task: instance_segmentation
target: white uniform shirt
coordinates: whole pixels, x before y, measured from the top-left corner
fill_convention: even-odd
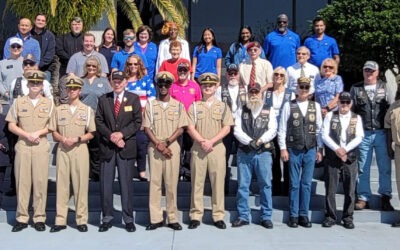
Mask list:
[[[296,91],[297,83],[298,78],[301,76],[301,65],[297,63],[287,68],[288,80],[288,86],[291,90]],[[311,86],[309,94],[313,94],[315,90],[314,83],[315,80],[318,74],[319,75],[320,74],[319,69],[315,66],[307,62],[305,62],[303,70],[304,68],[305,77],[307,77],[311,79],[311,83],[310,84]]]

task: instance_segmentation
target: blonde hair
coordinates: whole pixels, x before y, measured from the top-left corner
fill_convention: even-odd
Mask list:
[[[89,64],[89,62],[95,62],[95,63],[97,67],[96,75],[97,77],[101,77],[102,71],[101,65],[100,61],[97,56],[92,55],[87,58],[83,66],[83,74],[82,78],[85,78],[87,75],[88,74],[87,69],[87,64]]]
[[[321,65],[320,68],[321,75],[323,75],[323,67],[327,62],[332,64],[333,68],[334,66],[333,71],[334,75],[337,75],[338,70],[338,66],[335,60],[331,58],[328,58],[324,60]]]

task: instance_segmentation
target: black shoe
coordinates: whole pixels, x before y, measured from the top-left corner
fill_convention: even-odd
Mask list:
[[[196,220],[190,220],[190,222],[188,228],[189,229],[195,229],[200,225],[200,221]]]
[[[87,232],[88,230],[88,228],[86,224],[81,224],[83,225],[77,225],[77,230],[80,232]]]
[[[11,189],[5,193],[5,196],[11,197],[16,196],[16,189],[13,188]]]
[[[392,223],[391,226],[394,227],[400,227],[400,221],[399,221]]]
[[[66,229],[66,226],[64,225],[53,225],[55,226],[51,227],[50,232],[51,233],[59,232],[60,231]]]
[[[264,228],[271,229],[273,228],[273,224],[271,220],[262,220],[260,224],[260,225],[264,227]]]
[[[298,224],[303,227],[307,228],[311,228],[312,226],[312,225],[307,216],[299,216]]]
[[[226,225],[224,221],[220,220],[215,222],[214,221],[214,226],[215,226],[220,229],[226,229]]]
[[[134,223],[130,222],[131,223],[127,223],[125,226],[126,231],[129,232],[134,232],[136,231],[136,227],[135,227]]]
[[[46,230],[45,224],[42,222],[36,222],[38,223],[34,223],[33,227],[34,227],[36,231],[41,231],[39,232],[44,231]]]
[[[171,223],[167,224],[168,227],[176,231],[182,230],[182,226],[180,224],[176,222],[177,223]]]
[[[297,228],[298,226],[298,217],[290,217],[289,219],[288,226],[292,228]]]
[[[343,227],[347,229],[354,229],[355,227],[352,221],[343,221]]]
[[[108,229],[112,227],[112,224],[110,223],[102,223],[99,228],[98,231],[100,232],[104,232],[108,231]]]
[[[336,223],[333,219],[329,218],[325,218],[325,219],[322,223],[322,227],[324,227],[328,228],[334,226]]]
[[[160,227],[163,227],[164,225],[162,221],[158,223],[153,223],[149,224],[146,228],[146,230],[154,230]]]
[[[249,222],[241,219],[240,218],[236,220],[232,223],[232,227],[240,227],[245,225],[249,225]]]
[[[12,231],[13,232],[17,232],[21,231],[26,228],[27,228],[28,224],[27,223],[23,223],[17,222],[17,224],[13,226]]]
[[[381,210],[384,211],[394,211],[394,209],[392,205],[391,206],[390,201],[391,197],[384,195],[382,195],[381,200]]]

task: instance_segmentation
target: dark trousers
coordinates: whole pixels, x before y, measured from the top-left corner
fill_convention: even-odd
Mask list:
[[[3,184],[5,176],[6,171],[6,167],[4,166],[0,166],[0,193],[4,192],[3,191]]]
[[[355,201],[355,189],[358,169],[357,165],[357,161],[350,163],[345,163],[341,161],[337,156],[333,159],[328,159],[327,164],[325,167],[325,179],[326,199],[326,203],[325,216],[332,219],[336,221],[337,220],[336,209],[336,202],[335,198],[338,184],[341,176],[342,179],[345,199],[344,200],[343,212],[342,221],[353,221],[353,216]]]
[[[137,169],[139,173],[142,172],[146,171],[146,158],[149,141],[149,140],[147,136],[144,131],[145,130],[138,130],[136,134],[137,154],[136,163],[137,161]]]
[[[226,166],[225,185],[225,193],[228,193],[229,191],[229,185],[231,174],[231,168],[229,165],[229,159],[231,154],[236,154],[237,150],[238,141],[237,140],[234,136],[234,129],[232,126],[230,132],[227,136],[226,135],[223,139],[223,143],[226,149]]]
[[[100,141],[99,134],[98,136],[96,132],[92,140],[90,140],[88,145],[90,161],[90,175],[89,175],[91,179],[97,181],[99,180],[100,172],[100,163],[99,156],[100,158],[99,151],[100,151],[99,146]]]
[[[186,130],[185,130],[182,135],[178,138],[178,143],[180,144],[181,148],[181,153],[180,160],[181,158],[180,165],[180,176],[183,176],[189,178],[191,177],[190,170],[191,146],[192,148],[193,142],[193,141],[189,134],[188,134]]]
[[[281,169],[281,155],[277,137],[275,137],[273,141],[275,150],[275,154],[273,154],[272,175],[272,191],[273,195],[282,195],[286,196],[288,195],[289,185],[289,171],[288,162],[283,162],[283,172]],[[283,175],[283,184],[281,180]]]
[[[109,161],[103,161],[101,164],[101,173],[100,177],[101,193],[101,200],[103,217],[102,221],[105,223],[110,223],[113,219],[113,185],[115,177],[115,167],[117,167],[121,195],[122,213],[122,217],[126,225],[128,223],[134,222],[133,213],[133,187],[132,182],[133,174],[133,164],[135,159],[122,159],[118,153],[115,153]]]

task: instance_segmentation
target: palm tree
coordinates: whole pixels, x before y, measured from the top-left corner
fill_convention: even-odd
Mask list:
[[[184,32],[188,25],[188,16],[187,11],[181,0],[94,0],[41,0],[6,0],[6,7],[3,13],[3,18],[8,11],[11,11],[19,17],[27,17],[33,20],[36,14],[41,13],[45,14],[48,18],[47,23],[48,28],[58,34],[66,33],[70,30],[69,21],[75,16],[79,16],[83,19],[85,28],[88,29],[99,21],[99,20],[105,12],[112,28],[116,29],[117,17],[116,6],[118,6],[131,22],[132,26],[136,29],[143,23],[138,6],[139,6],[141,1],[148,1],[156,8],[164,20],[173,21],[183,27],[181,36],[184,36]]]

